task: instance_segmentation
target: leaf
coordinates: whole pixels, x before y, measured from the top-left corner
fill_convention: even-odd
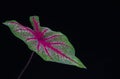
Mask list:
[[[4,22],[3,24],[7,25],[10,29],[13,34],[18,38],[24,41],[27,45],[29,49],[35,52],[46,61],[48,61],[60,63],[65,64],[72,65],[82,68],[86,68],[80,60],[75,56],[75,52],[74,48],[69,41],[65,35],[60,32],[53,31],[49,28],[45,27],[41,27],[39,21],[39,17],[37,16],[31,16],[30,19],[30,21],[32,25],[34,30],[32,30],[32,29],[22,25],[16,21],[14,20]]]

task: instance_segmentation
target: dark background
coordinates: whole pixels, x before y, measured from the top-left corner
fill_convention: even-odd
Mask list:
[[[109,35],[107,26],[106,9],[99,6],[99,2],[86,1],[82,2],[75,2],[71,1],[67,2],[62,2],[58,1],[54,2],[50,2],[46,1],[47,2],[33,1],[14,1],[9,1],[3,2],[1,2],[0,10],[0,29],[1,41],[0,43],[1,53],[0,57],[1,61],[1,69],[3,78],[0,78],[1,79],[17,79],[18,76],[22,68],[23,68],[32,52],[27,47],[22,41],[15,37],[13,35],[10,31],[9,28],[2,24],[4,21],[13,19],[16,20],[22,24],[31,27],[29,20],[29,16],[36,15],[40,17],[41,26],[45,26],[51,28],[51,29],[56,31],[60,31],[66,35],[75,48],[76,50],[76,56],[84,63],[87,68],[88,69],[81,69],[73,66],[55,63],[47,62],[43,61],[37,54],[34,54],[33,58],[29,66],[21,78],[22,79],[59,79],[57,78],[64,79],[110,79],[111,72],[111,68],[106,64],[110,64],[112,61],[110,55],[112,53],[108,52],[108,48],[109,49],[107,45],[109,41],[109,40],[106,39]]]

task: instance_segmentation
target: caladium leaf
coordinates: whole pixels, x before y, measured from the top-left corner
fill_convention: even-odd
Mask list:
[[[7,25],[10,29],[13,34],[20,39],[24,41],[27,45],[29,49],[35,52],[46,61],[58,62],[59,63],[65,64],[72,65],[82,68],[86,68],[80,60],[75,56],[75,52],[74,48],[69,41],[65,35],[60,32],[53,31],[49,28],[45,27],[41,27],[40,25],[39,18],[38,16],[31,16],[30,19],[30,21],[33,27],[33,30],[30,28],[22,25],[16,21],[14,20],[4,22],[3,24]]]

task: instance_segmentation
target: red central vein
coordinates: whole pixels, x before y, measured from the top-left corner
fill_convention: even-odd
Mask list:
[[[34,17],[32,18],[33,22],[34,29],[37,33],[39,30],[39,24]]]

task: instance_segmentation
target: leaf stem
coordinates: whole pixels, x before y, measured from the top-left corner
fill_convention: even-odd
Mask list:
[[[20,79],[24,72],[27,68],[30,63],[34,53],[33,51],[29,59],[24,67],[20,73],[17,79]]]

